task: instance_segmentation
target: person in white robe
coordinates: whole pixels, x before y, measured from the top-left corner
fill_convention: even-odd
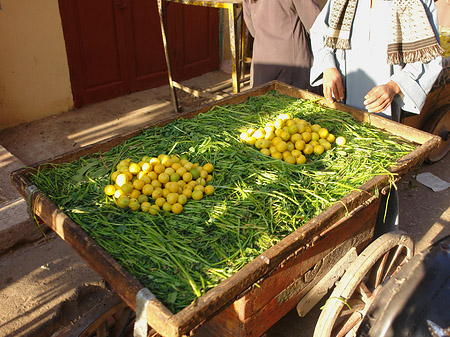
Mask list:
[[[389,118],[399,123],[402,114],[419,114],[425,102],[426,97],[438,77],[442,67],[442,49],[439,44],[436,7],[433,0],[328,0],[310,30],[314,62],[311,71],[310,81],[313,86],[323,84],[323,96],[330,101],[340,101],[347,105]],[[388,195],[382,197],[375,229],[375,237],[398,228],[398,193],[393,187]]]

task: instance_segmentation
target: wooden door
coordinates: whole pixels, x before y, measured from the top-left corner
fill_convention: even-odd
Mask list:
[[[61,17],[66,46],[75,107],[79,108],[84,105],[109,99],[137,91],[168,84],[167,71],[163,48],[156,0],[59,0]],[[173,66],[174,77],[178,80],[184,80],[217,69],[219,65],[219,44],[218,9],[170,3],[167,13],[168,36]]]

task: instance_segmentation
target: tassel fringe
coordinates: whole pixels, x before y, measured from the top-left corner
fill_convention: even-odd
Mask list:
[[[347,39],[340,38],[327,36],[325,40],[325,45],[333,49],[350,49],[350,47],[349,40]]]
[[[427,63],[437,57],[441,55],[444,51],[442,47],[438,44],[433,45],[419,50],[411,51],[399,52],[397,51],[388,53],[388,58],[387,62],[392,65],[395,64],[400,64],[413,63],[419,61],[425,63]]]

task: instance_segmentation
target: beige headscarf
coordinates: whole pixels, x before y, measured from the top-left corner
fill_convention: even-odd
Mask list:
[[[420,0],[394,0],[393,9],[391,15],[391,36],[388,44],[387,59],[388,64],[410,63],[418,61],[425,63],[442,54],[443,50],[437,40],[429,21],[424,7]],[[350,49],[349,41],[353,19],[358,0],[336,0],[333,5],[331,12],[329,30],[325,42],[326,46],[336,49]]]

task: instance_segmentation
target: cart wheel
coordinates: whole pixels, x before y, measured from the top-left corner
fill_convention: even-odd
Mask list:
[[[324,306],[315,328],[314,337],[354,336],[360,325],[370,305],[388,279],[398,271],[400,266],[407,262],[413,256],[413,242],[411,238],[401,231],[395,231],[383,235],[371,243],[356,259],[342,277]]]
[[[439,147],[432,152],[427,158],[427,162],[432,163],[436,162],[443,158],[450,150],[450,104],[446,104],[435,111],[427,122],[423,129],[427,132],[441,137],[442,141]]]
[[[95,306],[91,309],[72,325],[63,329],[52,336],[65,337],[127,337],[133,335],[133,329],[135,314],[120,298],[116,293],[109,298]]]

